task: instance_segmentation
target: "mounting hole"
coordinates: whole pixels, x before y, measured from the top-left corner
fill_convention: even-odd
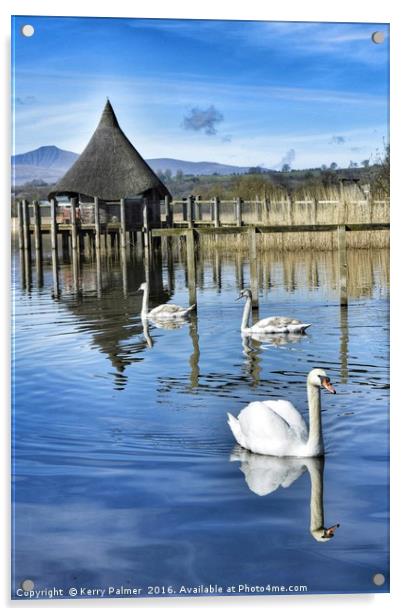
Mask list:
[[[385,35],[383,31],[377,31],[373,33],[371,37],[373,43],[377,44],[381,44],[383,43],[385,39]]]
[[[22,35],[26,37],[32,37],[35,31],[34,27],[30,24],[25,24],[27,25],[22,26],[21,31]]]
[[[34,582],[28,578],[21,583],[21,587],[23,591],[31,592],[34,588]]]
[[[376,573],[373,577],[373,583],[377,586],[382,586],[385,582],[385,576],[381,573]]]

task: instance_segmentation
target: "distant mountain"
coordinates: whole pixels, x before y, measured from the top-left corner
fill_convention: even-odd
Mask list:
[[[35,150],[12,156],[12,165],[14,173],[14,183],[17,185],[34,180],[42,180],[48,183],[54,182],[61,177],[78,158],[78,154],[68,151],[60,149],[55,146],[43,146]]]
[[[181,171],[185,174],[190,175],[211,175],[215,173],[222,175],[226,175],[235,173],[238,174],[246,173],[250,168],[205,161],[201,162],[193,162],[168,158],[158,158],[156,159],[147,159],[146,161],[156,173],[159,170],[163,171],[170,170],[175,175],[177,171]]]
[[[52,145],[53,146],[43,146],[35,150],[12,156],[13,178],[13,184],[19,185],[36,180],[41,180],[48,183],[54,183],[65,174],[78,157],[76,153],[64,150]],[[215,173],[222,175],[246,173],[250,168],[223,164],[212,162],[193,162],[167,158],[145,159],[155,172],[170,170],[174,176],[179,170],[188,175],[211,175]]]

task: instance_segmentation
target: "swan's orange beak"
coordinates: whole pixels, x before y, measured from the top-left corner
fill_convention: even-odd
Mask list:
[[[324,377],[322,378],[321,379],[321,383],[324,388],[328,390],[327,391],[333,394],[336,394],[336,391],[330,381],[328,377]]]

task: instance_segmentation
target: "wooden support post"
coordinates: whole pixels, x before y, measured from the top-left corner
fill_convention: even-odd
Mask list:
[[[79,285],[78,276],[78,233],[76,217],[77,198],[71,198],[71,245],[72,249],[71,254],[72,276],[73,282],[73,289],[76,294],[78,291],[78,283]]]
[[[63,233],[62,231],[62,255],[63,261],[68,261],[69,259],[69,232],[64,231]]]
[[[99,198],[95,196],[94,201],[94,205],[95,227],[95,247],[96,253],[100,251],[101,242],[100,239],[100,219],[99,202]]]
[[[20,250],[24,250],[24,234],[23,213],[23,202],[19,201],[17,205],[18,221],[18,230],[19,246]]]
[[[24,247],[25,251],[30,255],[31,251],[30,224],[29,206],[28,202],[25,198],[22,203],[23,213],[23,225]]]
[[[317,198],[315,198],[313,199],[312,212],[312,224],[316,225],[317,223],[317,212],[318,202]]]
[[[191,194],[187,199],[187,218],[188,228],[193,228],[194,224],[193,217],[193,197]]]
[[[346,225],[338,225],[338,251],[339,273],[340,299],[340,305],[345,307],[348,303],[348,295],[347,280],[348,276],[347,271],[347,261],[346,238]]]
[[[338,224],[341,225],[346,225],[347,209],[346,197],[345,193],[344,184],[342,180],[340,183],[340,200],[338,216]]]
[[[187,203],[186,198],[183,198],[182,201],[182,221],[185,222],[187,221]]]
[[[265,196],[264,195],[263,202],[263,211],[264,217],[267,223],[269,220],[269,201],[267,197]]]
[[[77,232],[76,212],[77,200],[76,198],[71,198],[70,202],[71,204],[71,235],[72,247],[72,251],[76,251],[78,247]]]
[[[85,249],[85,243],[84,232],[80,231],[79,231],[78,235],[79,253],[82,257],[84,255]]]
[[[120,244],[122,249],[126,250],[126,202],[124,198],[120,199],[120,234],[121,242]]]
[[[170,204],[170,200],[168,195],[165,195],[164,200],[164,214],[165,222],[164,220],[165,227],[167,227],[168,228],[172,226],[172,220]]]
[[[236,226],[238,226],[238,227],[242,226],[242,201],[240,197],[237,197],[235,201],[235,208]]]
[[[256,222],[260,222],[261,220],[261,216],[260,207],[261,203],[258,196],[256,196],[255,207],[255,220]]]
[[[373,221],[374,214],[373,213],[373,200],[371,196],[370,191],[366,199],[366,206],[368,210],[369,222],[372,223]]]
[[[88,246],[88,255],[89,259],[93,260],[94,250],[94,235],[93,231],[88,230],[87,236]]]
[[[33,201],[34,223],[34,236],[35,250],[41,253],[41,226],[40,213],[40,209],[38,201]]]
[[[188,229],[186,232],[187,260],[188,283],[189,293],[189,301],[190,305],[196,304],[197,300],[196,291],[196,276],[195,253],[195,233],[193,229]]]
[[[288,204],[287,217],[288,219],[287,224],[291,226],[293,225],[293,206],[292,199],[289,195],[288,197]]]
[[[202,208],[200,198],[200,196],[196,196],[194,199],[194,219],[198,221],[201,221],[202,219]]]
[[[43,286],[42,255],[42,247],[41,228],[40,209],[38,201],[33,201],[34,227],[34,232],[35,254],[36,264],[37,284],[39,288]]]
[[[172,227],[173,225],[173,204],[170,200],[168,196],[166,196],[166,198],[168,201],[168,218],[167,225],[168,227]]]
[[[216,227],[220,227],[220,217],[219,198],[214,196],[213,201],[213,216],[214,226]]]
[[[249,228],[248,234],[249,246],[250,279],[250,287],[252,294],[252,304],[253,308],[258,308],[259,302],[258,277],[257,265],[256,242],[256,227],[253,226]]]
[[[51,225],[50,229],[51,239],[51,254],[52,264],[53,278],[54,296],[57,297],[59,296],[59,290],[58,267],[58,255],[57,232],[57,203],[55,199],[51,199],[50,207],[51,215]]]

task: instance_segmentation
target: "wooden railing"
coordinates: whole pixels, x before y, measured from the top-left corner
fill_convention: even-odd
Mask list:
[[[206,200],[192,196],[179,200],[171,200],[167,197],[161,204],[161,221],[167,227],[191,227],[208,226],[219,227],[223,225],[233,225],[237,227],[253,224],[282,225],[321,224],[342,224],[382,222],[389,222],[389,202],[384,200],[363,199],[327,200],[290,200],[272,201],[268,199],[256,200],[244,200],[239,197],[227,200],[220,200],[217,196]]]

